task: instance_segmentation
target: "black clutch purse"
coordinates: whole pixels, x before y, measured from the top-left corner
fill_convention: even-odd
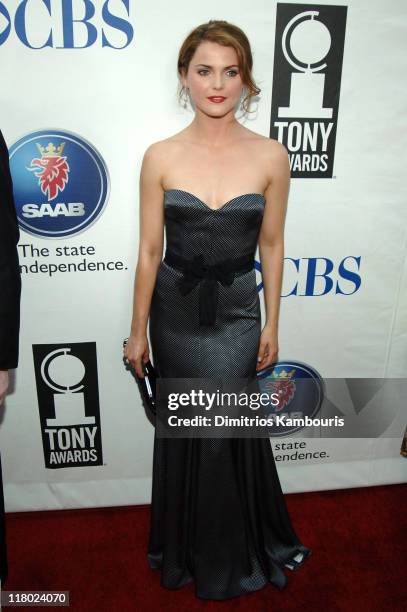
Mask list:
[[[130,369],[136,379],[142,399],[154,416],[156,415],[156,370],[149,359],[145,364],[142,360],[142,366],[144,374],[144,377],[139,377],[133,367],[125,357],[124,360],[127,368]],[[123,348],[127,346],[128,338],[123,341]]]

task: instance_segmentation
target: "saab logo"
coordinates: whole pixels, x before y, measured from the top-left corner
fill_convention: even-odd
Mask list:
[[[264,416],[271,418],[276,415],[289,419],[295,419],[308,417],[313,419],[320,410],[325,396],[325,389],[323,380],[319,373],[309,365],[295,361],[288,362],[282,361],[258,371],[256,375],[260,393],[272,394],[277,393],[279,397],[279,401],[277,405],[270,404],[264,407]],[[297,425],[281,425],[276,422],[268,428],[268,434],[275,437],[289,435],[304,428]]]
[[[66,143],[62,143],[57,150],[53,143],[49,143],[46,148],[37,143],[37,146],[41,154],[41,158],[34,157],[28,170],[33,170],[38,178],[38,182],[44,195],[47,195],[49,200],[53,199],[57,196],[59,191],[63,191],[68,180],[68,176],[69,166],[67,162],[67,158],[60,155]],[[57,216],[55,212],[50,216]],[[28,212],[25,216],[30,216]],[[36,217],[36,214],[31,215]]]
[[[93,146],[82,138],[70,132],[55,130],[43,130],[26,135],[10,147],[10,167],[13,180],[16,210],[20,227],[30,234],[47,238],[63,238],[77,234],[89,228],[98,218],[102,212],[107,201],[109,182],[106,166],[102,158]]]
[[[125,49],[131,42],[134,35],[133,27],[129,21],[130,0],[106,0],[102,3],[90,0],[37,0],[21,0],[17,5],[14,16],[4,0],[0,4],[0,46],[8,39],[13,25],[16,36],[22,44],[31,49],[36,50],[48,47],[59,49],[82,49],[92,46],[99,39],[102,47],[108,47],[116,49]]]
[[[52,469],[59,468],[99,465],[103,464],[102,451],[97,368],[96,351],[96,342],[60,344],[43,344],[33,345],[34,365],[45,462],[45,466]]]
[[[270,136],[282,142],[286,147],[290,156],[291,174],[292,178],[331,178],[333,173],[334,155],[338,114],[345,33],[347,10],[346,6],[295,4],[278,3],[277,8],[272,97]]]

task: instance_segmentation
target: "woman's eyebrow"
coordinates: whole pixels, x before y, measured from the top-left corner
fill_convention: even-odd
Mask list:
[[[198,67],[196,66],[201,66],[209,68],[212,68],[212,66],[204,64],[196,64],[193,66]],[[234,65],[227,66],[224,68],[230,68],[234,67],[238,68],[238,65],[234,64]]]

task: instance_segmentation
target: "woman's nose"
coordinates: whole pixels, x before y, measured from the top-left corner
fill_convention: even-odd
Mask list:
[[[212,84],[215,89],[222,89],[223,87],[223,78],[220,74],[219,76],[215,76]]]

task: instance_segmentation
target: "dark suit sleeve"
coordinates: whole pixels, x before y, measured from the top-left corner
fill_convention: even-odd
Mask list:
[[[20,309],[21,281],[17,245],[19,238],[19,230],[14,202],[12,180],[10,172],[8,149],[0,130],[0,370],[5,370],[16,368],[18,364],[19,345]]]

